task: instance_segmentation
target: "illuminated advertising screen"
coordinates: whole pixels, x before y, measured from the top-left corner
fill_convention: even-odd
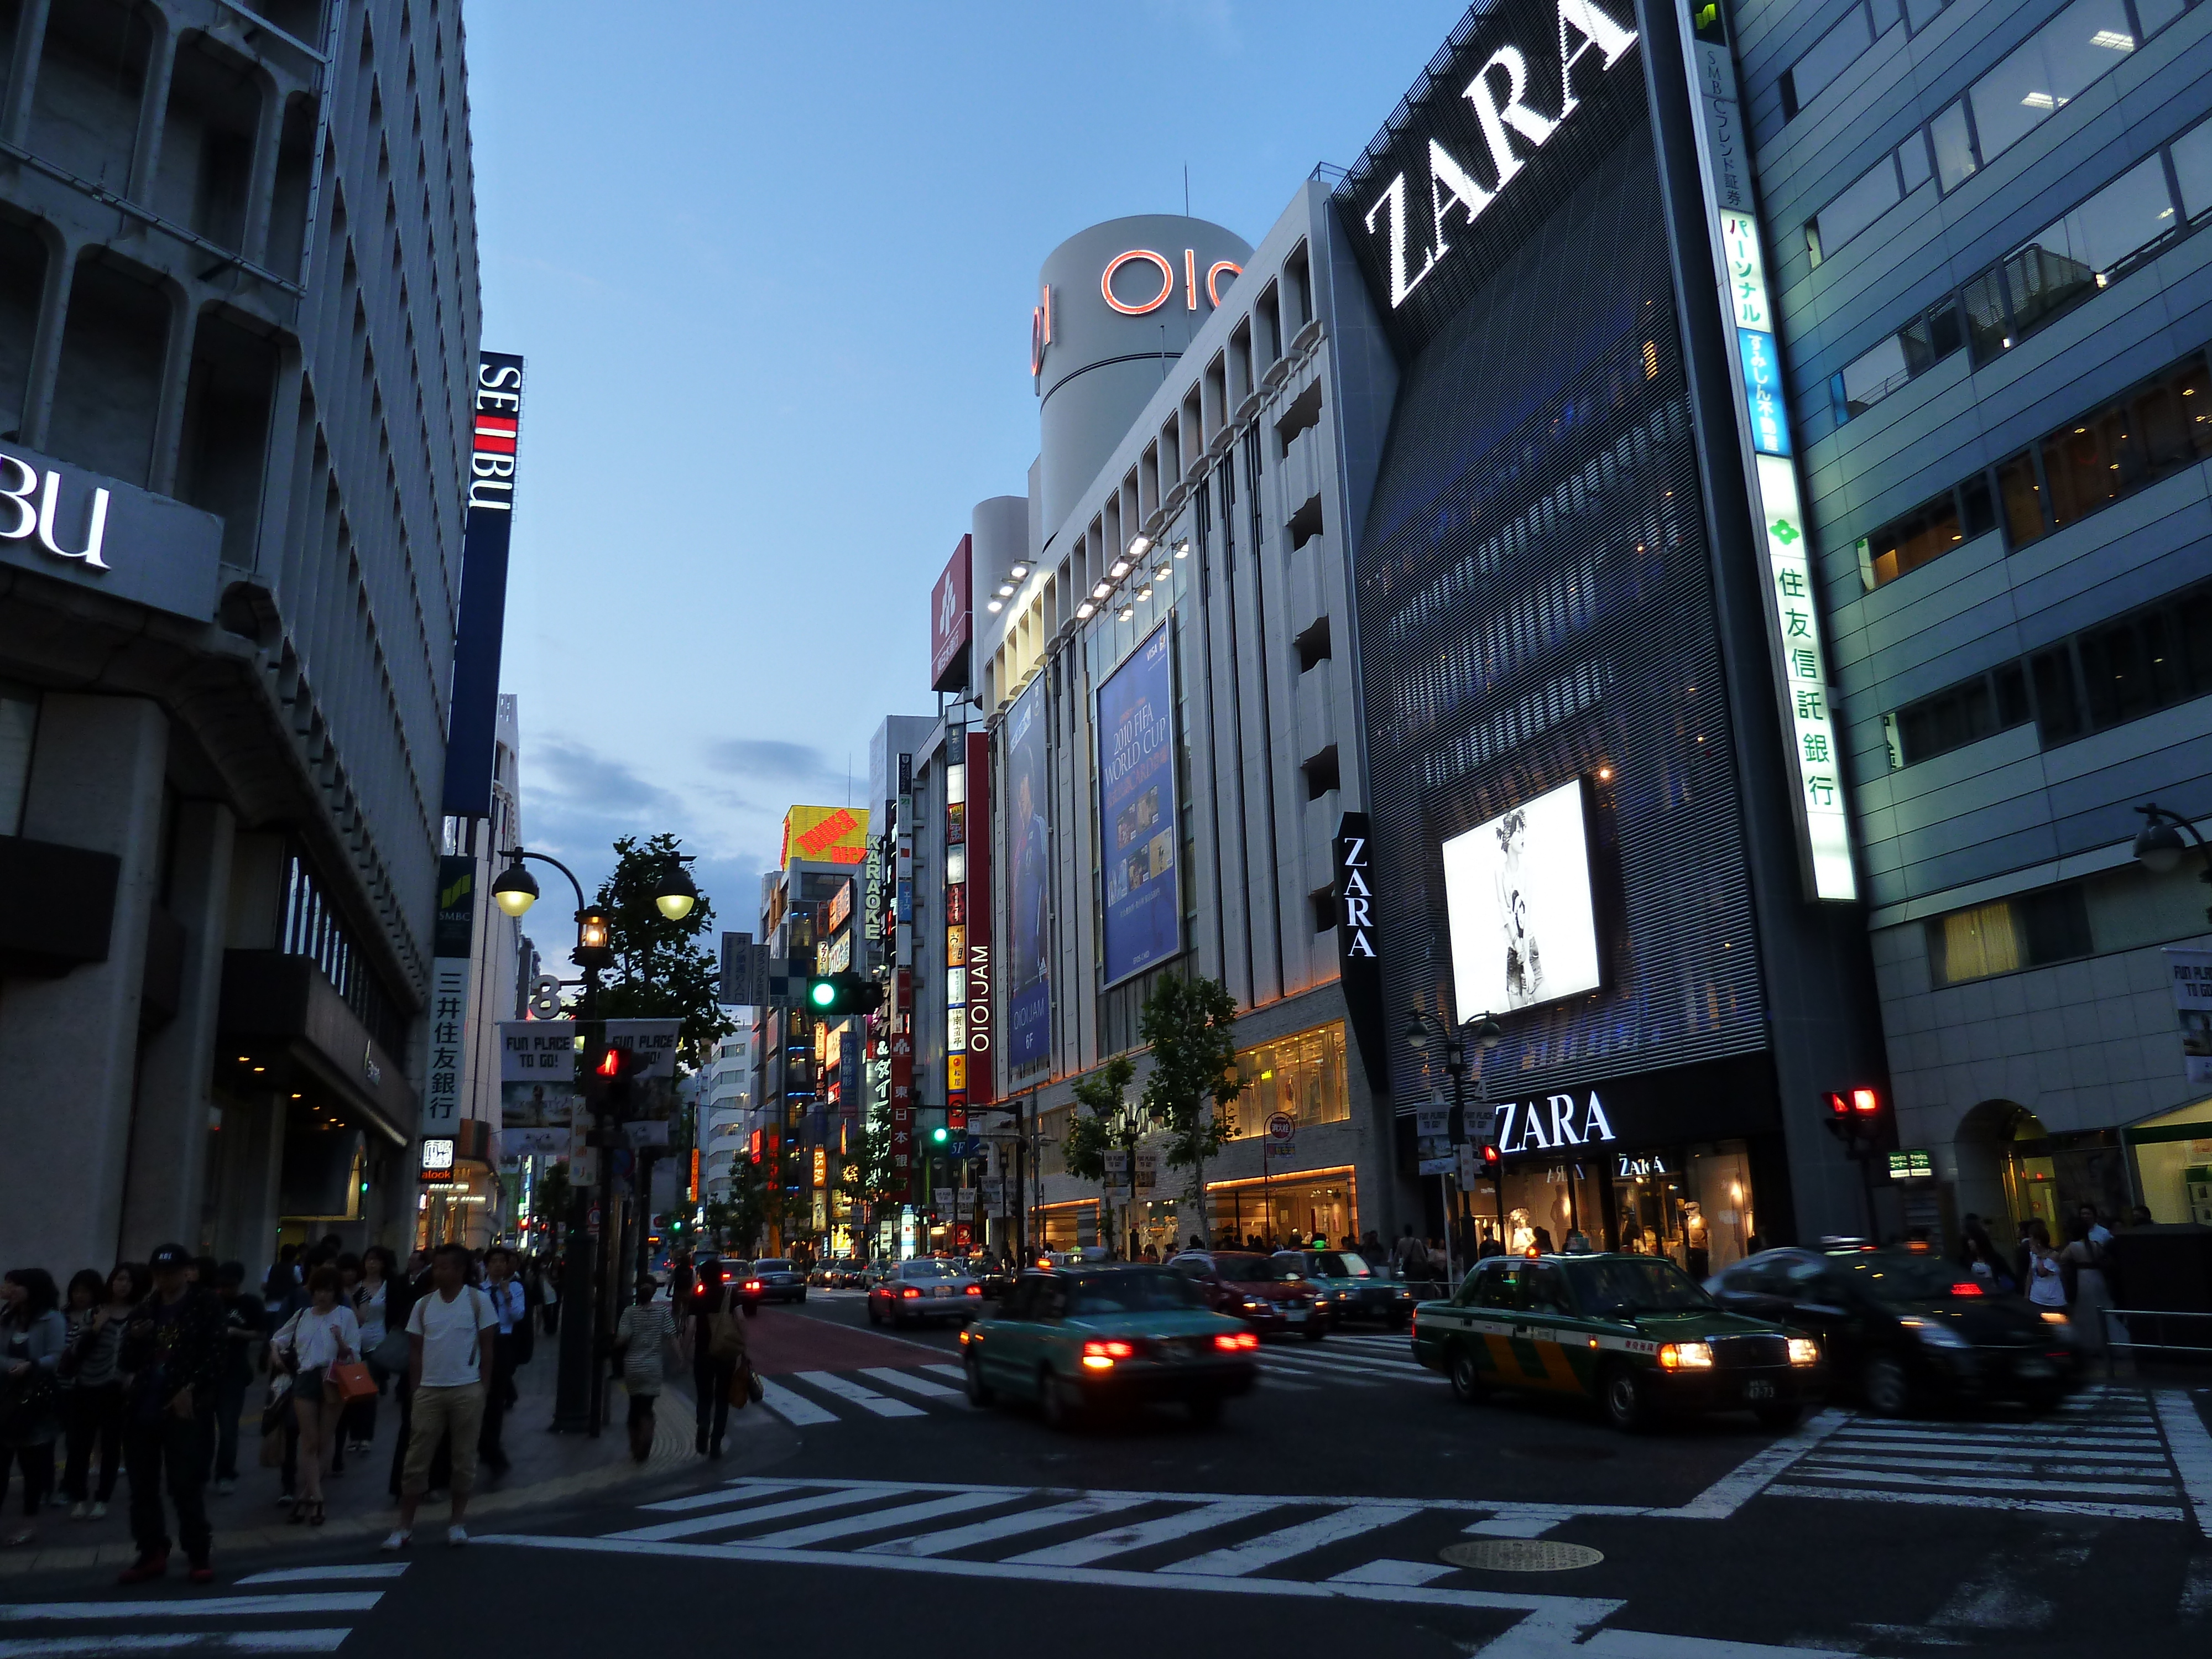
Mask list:
[[[1100,830],[1104,892],[1103,951],[1106,984],[1111,986],[1180,953],[1180,900],[1171,640],[1164,622],[1101,685],[1097,694]]]
[[[1003,807],[1009,868],[1007,918],[1005,1043],[1009,1070],[1020,1071],[1047,1060],[1049,1052],[1052,1009],[1049,938],[1049,806],[1043,677],[1040,676],[1014,702],[1005,724],[1005,795]]]
[[[1544,793],[1443,842],[1441,849],[1458,1021],[1527,1008],[1599,988],[1601,976],[1590,878],[1583,786],[1579,779]]]
[[[869,811],[866,808],[794,805],[788,809],[785,818],[780,865],[787,869],[793,862],[802,861],[860,866],[866,861]]]

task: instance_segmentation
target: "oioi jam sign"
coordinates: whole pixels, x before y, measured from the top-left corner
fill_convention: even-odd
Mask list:
[[[1181,915],[1171,635],[1164,622],[1101,684],[1097,696],[1101,854],[1103,883],[1103,953],[1106,984],[1110,986],[1179,954]]]

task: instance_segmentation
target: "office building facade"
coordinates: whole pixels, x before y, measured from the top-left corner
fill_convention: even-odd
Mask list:
[[[413,1158],[441,827],[439,810],[480,320],[459,7],[286,0],[76,0],[9,7],[0,210],[0,448],[15,522],[0,542],[0,885],[13,896],[0,931],[0,1100],[11,1153],[0,1176],[0,1246],[9,1259],[74,1268],[180,1238],[259,1269],[284,1228],[403,1243],[416,1209]]]
[[[2148,804],[2200,822],[2212,813],[2212,532],[2204,459],[2212,451],[2205,351],[2211,299],[2212,8],[2171,0],[1778,5],[1748,0],[1735,8],[1744,110],[1774,241],[1773,276],[1822,593],[1836,659],[1872,943],[1904,1144],[1928,1152],[1913,1202],[1929,1223],[1954,1223],[1964,1212],[2052,1227],[2086,1200],[2112,1217],[2140,1202],[2160,1222],[2192,1219],[2189,1184],[2212,1165],[2212,1100],[2186,1077],[2168,953],[2211,945],[2197,861],[2154,875],[2130,855]]]

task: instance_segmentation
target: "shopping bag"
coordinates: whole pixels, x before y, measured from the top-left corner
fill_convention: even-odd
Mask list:
[[[357,1359],[335,1363],[327,1369],[326,1376],[341,1401],[349,1402],[378,1395],[380,1390],[367,1365]]]

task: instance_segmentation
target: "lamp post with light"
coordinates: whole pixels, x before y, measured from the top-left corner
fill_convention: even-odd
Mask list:
[[[1474,1021],[1464,1037],[1434,1015],[1415,1007],[1404,1034],[1409,1047],[1427,1057],[1432,1040],[1442,1039],[1444,1066],[1453,1081],[1453,1103],[1449,1140],[1455,1146],[1468,1139],[1465,1121],[1464,1085],[1468,1066],[1468,1045],[1471,1042],[1478,1052],[1474,1066],[1479,1109],[1486,1124],[1489,1118],[1486,1084],[1480,1056],[1497,1048],[1502,1039],[1502,1029],[1487,1012]],[[1452,1222],[1445,1178],[1440,1176],[1440,1194],[1445,1194],[1444,1219],[1448,1278],[1453,1274]],[[1496,1194],[1498,1236],[1501,1247],[1506,1239],[1501,1170]]]
[[[604,1157],[595,1184],[573,1183],[563,1277],[563,1299],[571,1310],[562,1328],[553,1431],[599,1434],[603,1416],[593,1355],[599,1348],[608,1317],[589,1232],[592,1208],[606,1215],[611,1171]],[[599,1010],[601,971],[612,964],[611,921],[605,908],[586,902],[576,875],[556,859],[516,847],[501,854],[510,861],[493,883],[492,897],[504,915],[520,921],[541,896],[538,884],[524,861],[545,862],[568,879],[576,898],[577,937],[569,956],[582,974],[582,993],[578,1011],[586,1070],[595,1064],[605,1041]],[[696,889],[679,861],[672,861],[656,886],[655,906],[671,920],[682,920],[696,902]],[[589,1143],[604,1152],[611,1137],[611,1125],[595,1121]],[[592,1310],[588,1320],[576,1316],[580,1307]]]
[[[2212,885],[2212,848],[2190,819],[2152,803],[2135,808],[2147,820],[2134,843],[2134,856],[2151,873],[2161,875],[2172,872],[2180,865],[2192,842],[2206,865],[2198,878]],[[2208,922],[2212,921],[2212,904],[2206,910]]]

